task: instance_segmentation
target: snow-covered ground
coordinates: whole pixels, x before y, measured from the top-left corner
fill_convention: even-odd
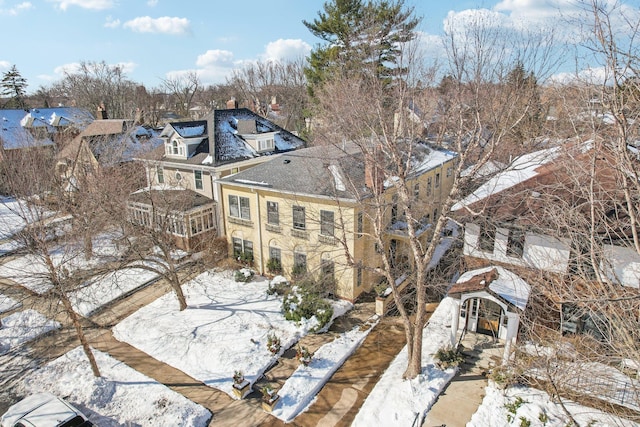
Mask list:
[[[282,297],[267,294],[268,282],[264,279],[246,283],[234,282],[232,272],[217,273],[212,271],[203,274],[182,286],[188,303],[188,308],[180,312],[175,294],[169,293],[141,309],[118,324],[113,330],[115,337],[180,370],[210,386],[226,392],[233,397],[232,378],[235,370],[241,370],[247,380],[253,383],[271,366],[284,351],[293,345],[317,324],[315,319],[296,324],[286,320],[281,312]],[[267,350],[267,336],[274,333],[281,341],[282,347],[276,356]],[[344,313],[351,305],[343,302],[334,304],[334,316]]]
[[[24,219],[28,210],[25,206],[24,202],[20,202],[12,198],[0,196],[0,240],[6,239],[10,237],[15,233],[23,229],[27,223]]]
[[[530,427],[561,427],[569,425],[567,416],[559,404],[552,402],[548,394],[542,391],[526,387],[512,387],[506,390],[500,390],[491,381],[486,390],[486,394],[481,405],[473,416],[467,427],[486,427],[523,426],[528,420]],[[581,426],[630,426],[639,426],[636,423],[616,417],[607,413],[571,402],[566,402],[565,406]]]
[[[70,295],[71,300],[74,308],[77,312],[85,316],[89,316],[97,309],[127,293],[143,285],[159,275],[151,271],[140,268],[126,268],[120,270],[114,271],[98,278],[94,278],[83,284],[81,288]]]
[[[413,380],[402,380],[402,375],[408,363],[406,346],[392,362],[371,392],[355,418],[352,426],[412,426],[416,420],[423,417],[446,385],[455,375],[455,369],[440,370],[436,366],[433,356],[437,350],[450,344],[450,314],[453,302],[450,298],[445,298],[433,314],[423,332],[422,373]]]
[[[3,313],[12,310],[21,306],[21,303],[15,300],[14,299],[2,294],[0,294],[0,313]]]
[[[315,352],[309,365],[305,366],[301,364],[278,392],[281,397],[279,402],[272,412],[273,415],[286,422],[292,421],[297,415],[305,410],[313,401],[316,395],[333,374],[360,345],[371,330],[371,327],[364,331],[358,326],[353,329],[344,333],[333,341],[322,346]]]
[[[212,414],[200,405],[196,404],[165,386],[114,359],[107,354],[96,350],[93,351],[102,376],[98,378],[94,377],[87,359],[81,348],[78,347],[27,376],[21,386],[19,392],[25,395],[43,391],[47,391],[66,399],[89,417],[92,422],[102,427],[133,426],[206,426]]]
[[[47,318],[35,310],[31,309],[27,309],[2,318],[2,326],[0,329],[0,355],[6,353],[27,342],[32,340],[41,335],[56,329],[60,328],[60,324]]]

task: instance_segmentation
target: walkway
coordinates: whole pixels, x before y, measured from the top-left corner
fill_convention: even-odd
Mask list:
[[[467,333],[462,343],[464,349],[465,361],[456,375],[443,391],[429,411],[422,425],[424,427],[464,427],[469,422],[484,398],[486,386],[488,382],[486,376],[487,371],[499,361],[504,347],[498,344],[494,344],[491,337],[484,335],[472,333]]]

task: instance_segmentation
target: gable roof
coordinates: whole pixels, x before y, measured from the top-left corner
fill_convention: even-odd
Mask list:
[[[175,163],[180,163],[192,165],[219,166],[253,158],[261,157],[290,151],[305,147],[305,141],[277,125],[245,108],[231,109],[215,110],[207,116],[206,120],[175,122],[169,123],[159,136],[169,136],[171,129],[175,130],[183,139],[191,139],[200,138],[197,142],[203,144],[187,159],[165,157],[164,147],[160,147],[147,157],[147,159],[159,161],[166,160]],[[248,129],[252,129],[255,125],[255,133],[275,132],[273,150],[259,153],[243,139],[242,132]]]
[[[26,147],[49,145],[53,144],[52,136],[62,129],[73,127],[81,131],[94,120],[93,115],[84,109],[73,107],[58,107],[54,108],[43,108],[27,110],[0,110],[0,143],[5,150],[16,149]],[[43,132],[34,133],[29,129],[43,129]]]
[[[531,288],[529,284],[516,274],[499,266],[491,266],[466,272],[462,274],[453,286],[449,289],[448,294],[461,294],[480,291],[485,291],[521,310],[525,310],[531,292]]]

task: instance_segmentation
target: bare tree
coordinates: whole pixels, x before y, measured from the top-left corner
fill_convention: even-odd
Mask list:
[[[173,101],[174,106],[178,115],[182,117],[189,117],[189,111],[193,105],[194,99],[199,95],[202,90],[202,85],[199,77],[195,70],[184,74],[168,77],[162,80],[162,85],[169,94],[174,98]]]
[[[482,20],[452,30],[448,35],[449,68],[442,74],[450,76],[451,83],[439,98],[448,101],[447,109],[443,112],[439,103],[433,103],[431,97],[435,93],[437,68],[421,68],[413,50],[406,44],[399,59],[400,69],[409,71],[406,78],[390,85],[365,77],[333,80],[325,84],[320,92],[316,142],[339,144],[345,140],[358,144],[366,161],[372,164],[378,187],[361,200],[370,225],[370,238],[379,249],[380,264],[372,270],[384,278],[392,289],[395,302],[405,327],[409,362],[403,377],[414,378],[421,372],[423,330],[427,317],[426,309],[427,295],[435,286],[430,277],[431,265],[449,219],[450,207],[464,195],[471,183],[471,176],[498,153],[506,151],[513,143],[509,139],[513,127],[522,121],[523,113],[520,107],[528,104],[537,93],[530,90],[515,91],[507,84],[509,72],[521,63],[538,77],[549,71],[551,62],[548,51],[536,50],[528,39],[505,38]],[[415,159],[426,136],[435,144],[449,148],[457,153],[457,162],[451,176],[452,181],[448,191],[426,200],[416,197],[413,185]],[[409,262],[399,269],[395,257],[399,250],[393,250],[388,232],[390,210],[403,212],[406,224],[405,246],[403,250]],[[412,312],[406,308],[400,291],[395,285],[407,276],[415,289]],[[425,214],[425,204],[436,207],[428,233],[422,230]],[[438,120],[439,133],[425,136],[425,125]],[[347,252],[354,266],[361,262]],[[390,202],[389,192],[396,194]],[[471,173],[461,173],[469,167]]]

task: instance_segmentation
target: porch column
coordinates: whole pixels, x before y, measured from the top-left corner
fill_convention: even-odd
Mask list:
[[[452,299],[453,305],[451,312],[451,345],[452,347],[456,345],[457,337],[457,332],[459,323],[460,311],[460,307],[461,305],[460,300]]]
[[[507,364],[510,358],[512,345],[515,345],[517,337],[517,333],[519,328],[519,315],[516,313],[507,312],[505,315],[507,316],[507,331],[505,341],[505,346],[503,356],[503,364]]]

